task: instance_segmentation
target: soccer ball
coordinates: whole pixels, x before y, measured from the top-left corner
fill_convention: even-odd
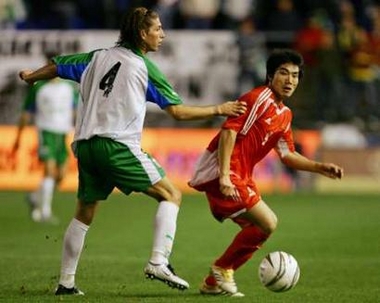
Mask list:
[[[298,263],[294,257],[290,254],[282,251],[276,251],[268,254],[261,262],[259,266],[259,278],[262,284],[268,289],[274,292],[282,292],[287,291],[294,287],[298,282],[300,275],[300,271]]]

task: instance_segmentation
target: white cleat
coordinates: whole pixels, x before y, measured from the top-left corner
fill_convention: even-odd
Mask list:
[[[171,264],[165,265],[167,264],[160,264],[156,265],[149,262],[144,269],[144,272],[146,276],[146,278],[159,280],[165,283],[170,287],[175,288],[181,290],[185,290],[189,288],[189,283],[179,277],[175,274],[173,268],[169,265]]]
[[[204,281],[200,287],[200,289],[199,290],[202,295],[221,296],[236,297],[242,297],[246,296],[244,294],[240,292],[230,293],[223,290],[217,285],[210,285],[208,284]]]
[[[238,293],[237,286],[234,280],[234,273],[233,269],[224,269],[220,267],[213,265],[211,268],[211,272],[214,277],[216,281],[218,286],[224,291],[231,294],[234,294]]]

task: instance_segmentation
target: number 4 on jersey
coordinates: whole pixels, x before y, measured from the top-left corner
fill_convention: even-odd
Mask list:
[[[118,72],[121,65],[120,61],[119,63],[118,61],[103,77],[100,82],[99,87],[100,89],[104,91],[103,97],[108,97],[109,93],[112,91],[114,82]]]

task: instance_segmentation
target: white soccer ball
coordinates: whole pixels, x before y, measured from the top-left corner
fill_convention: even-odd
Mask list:
[[[281,251],[276,251],[268,254],[261,262],[259,266],[259,278],[262,284],[268,289],[274,292],[282,292],[287,291],[294,287],[298,282],[300,275],[300,269],[296,260],[291,254]]]

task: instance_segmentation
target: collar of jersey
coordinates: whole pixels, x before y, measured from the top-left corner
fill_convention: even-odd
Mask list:
[[[140,49],[132,47],[130,44],[131,43],[125,42],[121,45],[121,46],[131,50],[132,51],[139,56],[144,57],[144,55],[141,51]]]

